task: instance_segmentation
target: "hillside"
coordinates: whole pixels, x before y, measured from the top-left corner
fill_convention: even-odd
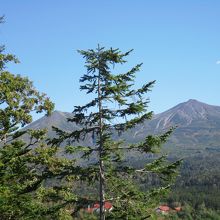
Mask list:
[[[177,127],[173,133],[170,138],[169,142],[165,146],[165,150],[173,154],[181,152],[185,154],[190,154],[193,152],[200,150],[207,150],[211,149],[214,151],[220,151],[220,107],[209,105],[192,99],[188,101],[181,103],[174,107],[162,113],[155,115],[152,120],[146,122],[142,125],[137,126],[136,128],[128,132],[124,135],[125,139],[130,142],[142,140],[146,134],[154,133],[155,134],[161,133],[172,127]]]
[[[74,115],[71,113],[58,111],[56,110],[49,116],[44,116],[25,127],[25,129],[44,129],[44,128],[48,129],[48,135],[49,137],[53,137],[57,134],[53,131],[52,126],[55,127],[59,128],[62,130],[69,132],[79,129],[81,127],[74,123],[68,122],[67,119],[72,117]],[[83,142],[84,144],[93,145],[93,142],[92,135],[88,135],[84,141]]]
[[[185,156],[188,154],[197,153],[201,151],[220,151],[220,106],[214,106],[203,103],[196,100],[191,99],[186,102],[181,103],[170,109],[162,113],[154,115],[152,120],[146,121],[141,125],[139,125],[123,134],[120,138],[124,139],[128,142],[136,142],[144,139],[147,134],[158,134],[163,132],[172,127],[176,127],[169,141],[165,146],[164,150],[171,154],[175,155],[180,153]],[[59,111],[54,111],[51,116],[47,117],[45,116],[32,123],[27,128],[35,129],[42,128],[48,128],[50,137],[55,135],[55,133],[51,131],[51,127],[54,126],[67,131],[72,131],[80,128],[75,123],[67,122],[67,118],[73,117],[72,113],[61,112]],[[93,143],[92,135],[89,135],[85,141],[88,144],[92,145]],[[116,133],[113,138],[118,139]]]

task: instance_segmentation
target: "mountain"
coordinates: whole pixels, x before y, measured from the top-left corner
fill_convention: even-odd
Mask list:
[[[155,116],[153,121],[155,129],[163,129],[171,126],[186,127],[191,127],[195,126],[199,127],[203,127],[207,128],[207,124],[212,127],[213,127],[217,126],[217,122],[219,123],[218,126],[220,127],[220,107],[218,106],[214,106],[203,103],[193,99],[190,99],[189,101],[179,104],[176,106],[162,113]]]
[[[214,106],[210,105],[194,100],[189,100],[189,101],[182,103],[167,111],[155,116],[154,120],[150,123],[154,123],[156,129],[158,130],[165,129],[170,126],[178,126],[171,137],[171,142],[176,146],[181,146],[187,149],[195,149],[195,150],[199,147],[200,149],[205,148],[211,147],[219,149],[220,139],[220,106]],[[152,124],[149,125],[152,127]]]
[[[147,134],[159,134],[167,130],[172,127],[177,127],[171,136],[170,141],[165,146],[165,151],[174,154],[182,153],[183,154],[193,153],[203,150],[220,151],[220,106],[214,106],[203,103],[193,99],[191,99],[186,102],[181,103],[170,109],[162,113],[153,116],[152,120],[146,121],[143,124],[139,125],[123,134],[120,138],[124,139],[128,142],[137,142],[143,140]],[[80,127],[71,122],[67,122],[66,118],[71,118],[74,114],[58,111],[54,111],[51,116],[47,117],[45,116],[30,124],[27,128],[33,129],[48,128],[50,137],[56,135],[51,129],[52,125],[66,131],[73,131]],[[94,141],[90,134],[85,141],[88,144],[92,145]],[[118,139],[116,133],[113,138]]]
[[[217,119],[218,123],[220,119],[220,106],[214,106],[203,103],[193,99],[191,99],[186,102],[181,103],[170,109],[162,113],[155,115],[151,121],[144,123],[147,125],[152,129],[157,131],[166,129],[172,126],[185,127],[191,127],[195,126],[202,127],[207,127],[207,122],[210,126],[215,127],[217,122],[215,122]]]
[[[162,113],[154,115],[152,120],[147,121],[124,134],[123,138],[129,142],[134,142],[141,141],[148,134],[158,134],[162,133],[172,127],[176,127],[170,138],[169,142],[165,145],[168,152],[172,153],[192,149],[196,150],[205,148],[210,147],[219,149],[220,137],[220,106],[214,106],[203,103],[196,100],[191,99],[186,102],[181,103],[174,107]]]
[[[63,130],[69,132],[80,129],[80,126],[75,124],[76,123],[68,122],[67,120],[68,118],[72,118],[73,116],[73,114],[71,113],[58,111],[56,110],[49,116],[44,116],[25,127],[25,129],[44,129],[44,128],[48,129],[48,135],[49,137],[53,137],[57,134],[53,131],[52,126],[62,129],[60,130]],[[79,143],[83,143],[87,145],[93,145],[93,139],[91,134],[89,134],[85,139]]]
[[[64,130],[66,131],[70,131],[74,128],[75,130],[77,127],[75,124],[73,127],[72,123],[67,123],[67,118],[71,118],[73,116],[72,113],[63,112],[59,111],[55,111],[49,116],[45,116],[35,121],[26,127],[26,128],[31,129],[38,129],[45,128],[49,129],[50,132],[52,126],[59,127]]]

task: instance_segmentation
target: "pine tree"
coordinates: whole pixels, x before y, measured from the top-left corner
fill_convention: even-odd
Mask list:
[[[74,155],[76,152],[80,152],[82,165],[78,167],[78,179],[95,187],[98,181],[98,195],[87,199],[78,196],[78,203],[75,203],[75,212],[90,202],[98,200],[100,205],[99,216],[99,220],[110,219],[144,219],[150,216],[150,208],[154,208],[157,196],[162,194],[169,188],[172,177],[176,175],[176,169],[180,162],[167,163],[165,156],[159,157],[141,169],[137,169],[126,164],[126,152],[140,152],[144,154],[154,153],[156,148],[160,148],[161,144],[165,142],[171,133],[172,129],[163,134],[157,136],[149,135],[140,143],[132,144],[126,144],[121,140],[113,140],[112,136],[115,131],[119,135],[128,130],[133,129],[139,124],[152,117],[152,112],[147,111],[149,101],[146,95],[151,89],[155,81],[148,82],[138,89],[135,88],[135,75],[140,69],[142,64],[137,65],[125,73],[115,74],[115,65],[126,63],[126,58],[133,50],[123,53],[118,49],[108,49],[98,46],[96,50],[91,49],[87,51],[79,50],[79,52],[84,58],[87,71],[80,79],[81,84],[80,89],[86,92],[86,94],[92,94],[93,99],[84,106],[75,106],[73,118],[67,120],[77,124],[82,128],[71,132],[66,132],[55,127],[58,137],[52,140],[53,145],[57,145],[67,140],[69,144],[66,148],[66,152]],[[135,180],[139,176],[145,177],[154,174],[158,175],[162,180],[160,187],[149,190],[142,191]],[[84,146],[80,144],[72,144],[84,139],[89,135],[92,135],[95,142],[94,146]],[[106,214],[104,206],[106,201],[111,201],[114,206],[113,211]]]

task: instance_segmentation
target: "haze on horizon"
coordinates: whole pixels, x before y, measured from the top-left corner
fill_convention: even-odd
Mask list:
[[[117,69],[124,72],[130,67],[140,62],[144,63],[142,70],[137,76],[137,85],[146,81],[157,80],[156,84],[149,96],[151,101],[149,107],[156,113],[162,112],[182,102],[193,99],[213,105],[220,105],[218,94],[220,78],[220,46],[219,42],[220,36],[220,16],[219,12],[220,2],[216,0],[207,1],[199,0],[192,1],[188,0],[184,1],[161,0],[149,1],[140,0],[136,1],[128,0],[120,1],[114,0],[104,2],[100,0],[88,1],[71,1],[65,0],[61,1],[41,0],[33,2],[22,0],[18,1],[6,0],[1,0],[0,15],[5,15],[5,24],[1,25],[0,32],[1,43],[6,45],[7,51],[15,54],[20,60],[22,64],[9,66],[9,70],[14,73],[28,76],[39,90],[48,94],[56,105],[56,109],[67,112],[71,112],[74,105],[84,104],[88,99],[84,94],[79,91],[79,78],[85,71],[83,58],[77,53],[77,49],[89,49],[97,47],[98,43],[106,47],[120,48],[123,52],[132,48],[135,50],[128,59],[128,63]]]

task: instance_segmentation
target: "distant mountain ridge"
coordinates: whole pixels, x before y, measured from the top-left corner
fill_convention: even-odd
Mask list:
[[[171,126],[187,126],[196,120],[205,121],[215,118],[220,120],[220,106],[215,106],[200,102],[194,99],[191,99],[186,102],[181,103],[168,110],[158,114],[154,115],[152,120],[150,120],[150,124],[152,127],[152,129],[158,130],[164,129]],[[55,110],[49,117],[45,116],[35,121],[26,127],[36,129],[44,127],[49,128],[52,126],[58,126],[65,127],[68,131],[68,129],[72,128],[71,123],[66,123],[66,118],[70,118],[73,117],[73,113],[59,111]],[[148,123],[149,121],[145,122]]]
[[[136,142],[144,139],[147,134],[156,134],[161,133],[172,127],[177,127],[173,133],[168,144],[165,146],[169,153],[173,153],[177,151],[187,151],[189,149],[195,149],[195,151],[205,149],[208,147],[216,148],[220,149],[220,106],[215,106],[206,104],[193,99],[191,99],[186,102],[181,103],[162,113],[154,115],[152,119],[145,122],[126,132],[120,137],[126,140],[126,142]],[[54,111],[51,116],[47,117],[45,116],[30,124],[27,128],[34,129],[45,128],[49,129],[49,135],[54,137],[55,133],[51,131],[51,127],[54,126],[67,131],[72,131],[78,129],[80,126],[66,120],[67,118],[71,118],[74,114],[60,111]],[[93,145],[92,135],[89,135],[85,141],[85,144]],[[117,139],[116,135],[113,137]]]
[[[45,116],[35,121],[26,127],[26,128],[33,129],[37,129],[46,128],[50,130],[52,126],[59,127],[67,131],[69,131],[73,128],[72,124],[67,122],[67,118],[70,118],[74,115],[71,113],[58,111],[56,110],[49,116]],[[77,127],[75,124],[74,127]]]

